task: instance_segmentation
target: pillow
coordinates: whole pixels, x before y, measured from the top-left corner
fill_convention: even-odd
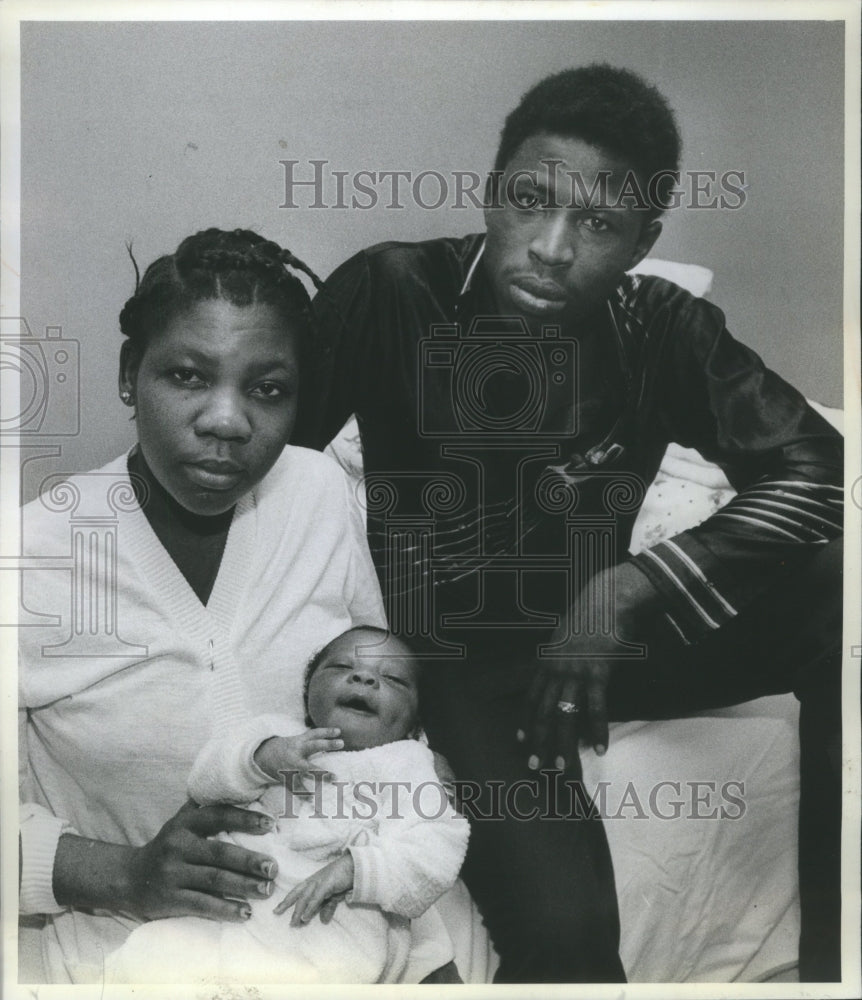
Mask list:
[[[636,553],[701,522],[714,513],[732,498],[734,491],[721,470],[715,465],[708,462],[695,450],[671,442],[666,451],[659,472],[648,490],[642,507],[634,526],[630,551]],[[843,411],[808,400],[812,407],[841,432],[843,429]]]
[[[705,297],[712,289],[714,275],[710,269],[697,265],[677,262],[648,257],[629,272],[633,274],[653,275],[673,282],[698,297]]]

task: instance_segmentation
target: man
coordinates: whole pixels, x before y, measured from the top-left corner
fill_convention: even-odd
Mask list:
[[[789,690],[800,696],[803,752],[800,857],[802,906],[801,977],[839,979],[840,687],[840,563],[842,440],[797,393],[727,333],[721,311],[666,281],[625,274],[646,256],[661,232],[660,214],[670,202],[681,149],[677,128],[664,98],[632,72],[592,65],[550,76],[528,92],[506,121],[487,193],[486,235],[373,247],[340,266],[316,298],[320,348],[314,372],[304,386],[303,441],[322,447],[354,412],[360,428],[368,494],[368,533],[393,628],[411,636],[428,660],[422,713],[431,743],[473,789],[471,842],[463,874],[502,958],[497,981],[623,981],[612,867],[603,829],[579,800],[554,802],[553,772],[578,776],[578,741],[605,752],[609,719],[659,718]],[[722,467],[739,494],[708,521],[632,558],[627,552],[636,511],[670,441],[695,448]],[[502,819],[490,819],[500,786],[510,786],[536,775],[533,812],[508,803]]]

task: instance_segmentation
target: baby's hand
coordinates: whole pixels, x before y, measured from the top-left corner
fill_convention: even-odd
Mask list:
[[[274,913],[279,916],[296,903],[290,926],[296,927],[309,922],[319,910],[324,923],[331,918],[339,898],[352,889],[354,876],[354,866],[351,854],[347,852],[315,873],[295,887],[275,908]]]
[[[344,744],[340,738],[340,730],[335,728],[312,729],[293,737],[273,737],[266,740],[255,750],[254,761],[270,777],[277,780],[284,779],[294,794],[310,794],[300,783],[307,776],[317,780],[332,780],[333,774],[309,764],[309,758],[318,753],[335,751],[343,749]]]

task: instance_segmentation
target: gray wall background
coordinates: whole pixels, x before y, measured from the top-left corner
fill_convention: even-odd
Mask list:
[[[383,201],[375,210],[284,208],[284,159],[326,159],[334,170],[489,170],[502,121],[526,88],[548,72],[600,59],[644,74],[668,96],[677,113],[685,144],[683,168],[745,171],[749,198],[741,210],[671,212],[653,255],[708,266],[716,275],[712,298],[725,310],[731,330],[810,397],[841,406],[843,221],[843,25],[824,22],[515,22],[26,23],[22,27],[22,312],[37,337],[50,324],[80,343],[81,433],[60,440],[61,455],[30,463],[24,484],[25,500],[49,472],[89,469],[111,459],[135,439],[127,411],[116,398],[117,316],[135,281],[123,243],[130,239],[142,267],[199,228],[249,226],[290,247],[324,275],[353,251],[384,239],[419,239],[481,230],[479,209],[386,209]]]

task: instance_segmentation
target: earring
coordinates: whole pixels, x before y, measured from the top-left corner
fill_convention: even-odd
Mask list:
[[[133,405],[133,398],[131,392],[127,390],[120,391],[120,398],[123,403],[128,406]]]

